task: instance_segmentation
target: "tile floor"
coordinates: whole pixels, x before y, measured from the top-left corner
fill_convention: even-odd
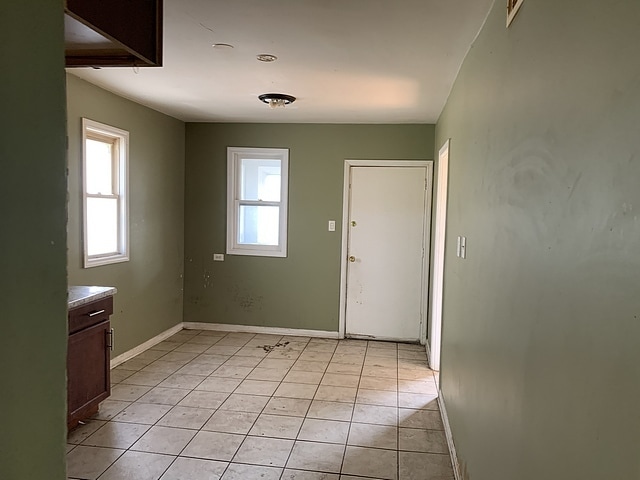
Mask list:
[[[359,340],[337,340],[192,330],[184,330],[112,370],[112,394],[95,418],[72,431],[68,438],[68,478],[111,480],[365,480],[448,480],[454,478],[438,406],[434,373],[428,368],[423,346]]]

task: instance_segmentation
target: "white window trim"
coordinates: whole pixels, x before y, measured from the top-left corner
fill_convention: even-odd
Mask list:
[[[287,245],[288,193],[288,167],[289,149],[262,148],[228,147],[227,152],[227,242],[226,253],[232,255],[266,256],[273,257],[287,257]],[[239,201],[240,183],[239,165],[242,158],[251,158],[281,160],[281,193],[280,202],[244,201]],[[250,205],[269,205],[279,203],[279,246],[254,245],[237,244],[237,235],[239,208],[241,204]]]
[[[129,201],[128,178],[129,138],[129,132],[82,117],[82,182],[83,204],[83,246],[84,268],[89,268],[104,265],[129,261]],[[119,232],[118,247],[118,252],[105,255],[88,255],[87,220],[87,198],[91,196],[87,194],[86,163],[86,140],[93,133],[118,140],[118,196],[119,200],[118,211]]]

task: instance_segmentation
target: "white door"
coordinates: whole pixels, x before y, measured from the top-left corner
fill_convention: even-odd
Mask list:
[[[430,352],[429,365],[435,371],[440,371],[440,356],[441,344],[444,267],[447,206],[449,151],[449,140],[447,140],[439,152],[438,175],[438,189],[437,193],[434,244],[434,256],[431,310],[431,321],[429,337]]]
[[[353,337],[371,337],[381,339],[413,341],[421,340],[424,284],[424,277],[426,273],[425,244],[427,192],[431,192],[426,166],[381,167],[351,167],[348,221],[345,335]]]

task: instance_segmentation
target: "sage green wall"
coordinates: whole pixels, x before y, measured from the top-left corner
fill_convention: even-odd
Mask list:
[[[495,2],[487,22],[464,63],[437,127],[437,146],[451,136],[451,149],[441,384],[466,480],[640,479],[640,294],[640,63],[638,59],[640,3],[631,0],[610,2],[537,0],[525,2],[510,29],[505,29],[505,2]],[[467,236],[467,260],[455,258],[456,235]]]
[[[341,229],[344,159],[433,159],[434,125],[230,124],[189,124],[186,128],[185,306],[184,320],[188,322],[203,322],[338,331],[341,240]],[[225,255],[225,262],[212,262],[213,253],[224,253],[226,246],[226,150],[227,146],[288,148],[290,152],[289,191],[288,258],[274,258]],[[327,222],[330,218],[338,221],[336,232],[327,232]]]
[[[0,377],[3,383],[0,398],[0,479],[44,479],[61,480],[65,478],[66,402],[66,236],[65,109],[63,35],[63,2],[23,0],[3,3],[0,9],[0,56],[3,66],[0,76],[0,102],[3,118],[0,134],[0,161],[3,185],[0,191],[0,270],[1,274],[0,287]]]
[[[74,285],[107,285],[117,287],[118,292],[114,299],[114,314],[111,318],[116,337],[114,355],[122,353],[182,322],[184,233],[184,123],[113,94],[69,74],[67,81],[69,147],[69,225],[68,229],[69,263],[69,284]],[[129,171],[130,218],[130,258],[128,262],[82,269],[82,239],[81,120],[82,116],[129,131],[130,136]]]

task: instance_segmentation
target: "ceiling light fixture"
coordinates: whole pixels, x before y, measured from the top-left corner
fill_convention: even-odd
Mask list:
[[[290,95],[277,93],[268,93],[258,96],[259,100],[268,105],[272,108],[283,107],[292,104],[297,98]]]
[[[225,43],[216,43],[211,46],[215,49],[225,50],[226,49],[233,49],[234,47],[233,45]]]
[[[277,58],[275,55],[267,54],[260,54],[256,56],[257,60],[262,62],[269,63],[273,62],[277,60]]]

